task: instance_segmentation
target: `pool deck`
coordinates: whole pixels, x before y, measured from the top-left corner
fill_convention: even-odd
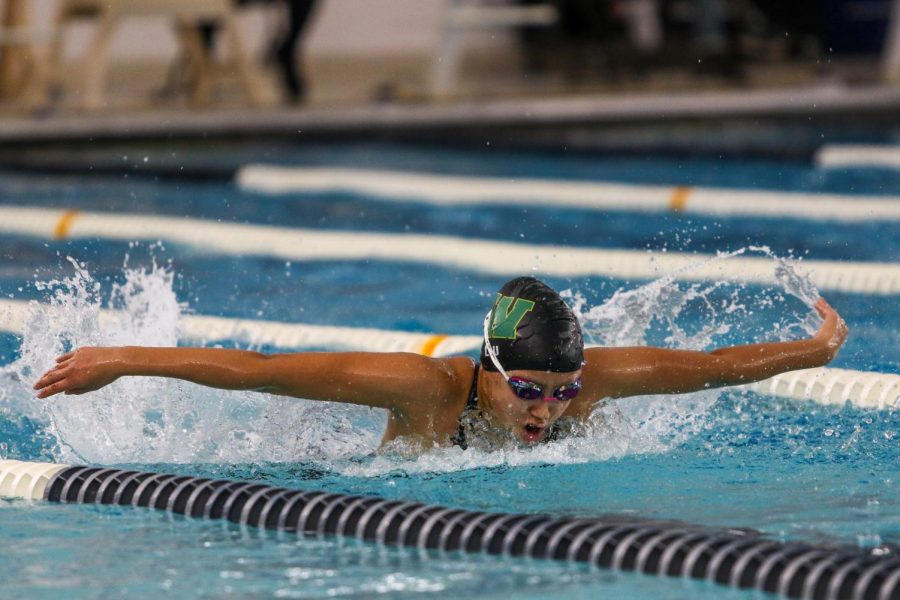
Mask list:
[[[527,98],[467,99],[453,102],[361,104],[340,106],[194,109],[175,108],[99,113],[68,113],[41,117],[9,116],[0,120],[0,144],[8,146],[79,141],[215,137],[219,136],[342,137],[382,133],[458,131],[462,129],[485,132],[505,128],[539,128],[580,125],[611,125],[760,117],[781,118],[878,115],[900,124],[900,86],[873,85],[855,86],[828,82],[767,89],[697,91],[650,93],[585,94]]]

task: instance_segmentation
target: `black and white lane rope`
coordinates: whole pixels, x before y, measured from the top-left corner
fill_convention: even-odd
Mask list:
[[[892,549],[880,548],[878,552],[772,540],[760,534],[741,530],[720,530],[690,525],[639,520],[558,518],[546,515],[486,513],[373,497],[287,489],[258,484],[106,468],[0,461],[0,495],[68,503],[130,505],[153,508],[197,518],[224,519],[240,524],[316,536],[347,536],[389,545],[582,562],[603,568],[705,580],[729,586],[777,593],[787,597],[812,599],[900,600],[900,556]]]

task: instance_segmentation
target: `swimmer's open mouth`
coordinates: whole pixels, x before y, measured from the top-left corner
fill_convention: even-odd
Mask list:
[[[530,424],[526,424],[524,427],[525,432],[531,434],[538,434],[542,432],[544,428],[542,427]]]

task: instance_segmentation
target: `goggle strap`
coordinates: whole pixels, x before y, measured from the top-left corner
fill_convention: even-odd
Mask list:
[[[493,365],[497,368],[498,371],[507,381],[511,378],[503,368],[494,350],[489,338],[489,327],[493,310],[490,310],[487,314],[484,320],[483,328],[484,344],[485,342],[486,351],[491,360]]]

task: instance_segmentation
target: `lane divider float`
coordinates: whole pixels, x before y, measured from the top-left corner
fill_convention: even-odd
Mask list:
[[[265,528],[325,539],[340,535],[391,546],[587,563],[598,567],[662,576],[691,578],[733,587],[751,589],[811,600],[897,600],[900,596],[900,559],[895,554],[852,547],[817,546],[805,543],[775,541],[758,532],[738,529],[716,529],[687,524],[634,519],[557,517],[550,515],[474,512],[401,500],[274,487],[263,484],[108,468],[43,464],[0,460],[0,496],[67,503],[148,507],[196,518],[227,520],[244,526]]]
[[[900,169],[900,145],[828,145],[820,148],[816,153],[815,162],[818,167],[825,168],[849,168],[860,167]]]
[[[900,196],[863,196],[737,189],[645,185],[558,180],[455,176],[343,168],[321,168],[247,165],[238,170],[235,180],[238,186],[249,191],[271,194],[339,192],[359,194],[391,202],[418,202],[441,206],[484,205],[563,207],[602,211],[657,212],[673,211],[690,214],[745,217],[786,217],[817,221],[862,222],[873,221],[900,221]]]
[[[324,348],[379,352],[411,352],[437,357],[474,353],[481,348],[482,338],[477,335],[451,335],[407,332],[365,328],[341,327],[227,318],[198,315],[182,315],[179,322],[183,342],[202,345],[220,342],[234,342],[253,347],[268,346],[285,349]],[[767,380],[740,387],[765,395],[837,406],[849,403],[861,409],[900,410],[900,375],[831,368],[814,368],[785,373]],[[28,301],[0,300],[0,331],[22,335],[30,308]],[[102,309],[99,316],[101,327],[121,317],[121,313]]]
[[[811,401],[825,405],[840,406],[849,403],[858,408],[884,410],[900,410],[900,374],[870,372],[836,368],[821,367],[787,372],[766,380],[743,386],[759,394],[794,400]]]
[[[191,314],[181,316],[179,320],[181,339],[187,343],[203,345],[224,342],[233,342],[252,347],[268,346],[285,349],[324,348],[380,352],[412,352],[437,357],[464,354],[480,348],[482,338],[477,335],[448,335],[384,330],[375,328],[345,327],[217,317]],[[30,308],[28,301],[0,300],[0,331],[22,336]],[[104,309],[98,314],[101,328],[116,323],[122,316],[121,312]]]
[[[507,277],[529,273],[566,277],[601,276],[630,280],[648,280],[670,275],[679,281],[736,280],[765,285],[774,283],[775,262],[768,258],[732,256],[722,261],[711,255],[527,244],[435,235],[378,233],[287,228],[283,227],[215,222],[197,219],[149,215],[80,212],[77,219],[70,219],[66,229],[70,238],[94,238],[129,241],[151,241],[164,240],[188,245],[206,252],[243,256],[267,256],[299,261],[344,260],[403,261],[454,268]],[[848,262],[804,260],[794,264],[811,273],[820,290],[886,295],[900,294],[900,263]],[[16,234],[52,238],[66,213],[59,210],[0,206],[0,233]]]

